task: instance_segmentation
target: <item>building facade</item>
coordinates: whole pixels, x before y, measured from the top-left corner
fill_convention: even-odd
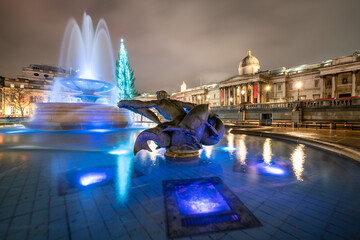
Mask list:
[[[32,115],[35,107],[35,103],[48,102],[54,79],[58,77],[65,77],[69,75],[63,70],[53,66],[32,64],[32,65],[23,68],[21,76],[16,78],[0,77],[0,91],[1,95],[0,102],[0,116],[5,117],[27,117]]]
[[[241,60],[238,70],[239,74],[219,82],[218,84],[202,86],[171,94],[173,98],[194,103],[209,103],[210,107],[217,106],[228,106],[244,104],[269,103],[289,102],[311,100],[336,99],[360,96],[360,53],[358,50],[349,56],[337,58],[313,64],[306,64],[299,66],[288,68],[283,68],[272,70],[260,71],[260,64],[257,58],[249,51],[246,57]]]
[[[198,87],[189,89],[183,88],[184,84],[183,82],[182,89],[183,91],[175,93],[174,92],[171,96],[172,99],[180,100],[178,101],[190,102],[198,104],[208,104],[211,106],[219,106],[220,91],[218,85],[219,84],[205,85]]]

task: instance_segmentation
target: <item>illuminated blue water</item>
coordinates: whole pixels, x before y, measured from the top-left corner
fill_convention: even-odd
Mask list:
[[[125,228],[129,221],[136,221],[136,226],[146,227],[146,223],[154,223],[165,232],[162,180],[210,177],[220,177],[223,181],[258,218],[265,226],[270,225],[281,231],[286,226],[285,222],[295,219],[310,221],[307,216],[323,222],[311,234],[319,234],[324,237],[333,225],[343,229],[349,238],[358,232],[357,223],[360,219],[360,203],[353,199],[360,199],[360,168],[359,164],[324,151],[300,144],[252,136],[226,134],[221,142],[214,146],[205,146],[200,154],[201,158],[198,162],[183,164],[166,161],[163,156],[163,149],[155,150],[156,144],[150,143],[153,152],[140,151],[136,157],[133,156],[133,144],[142,127],[134,129],[112,130],[101,129],[86,131],[52,132],[26,130],[22,128],[4,128],[0,130],[0,173],[1,199],[0,209],[21,200],[9,201],[15,197],[10,195],[16,185],[24,188],[24,192],[35,191],[35,195],[27,200],[35,204],[45,196],[49,199],[44,206],[49,208],[58,201],[65,206],[73,201],[79,201],[82,207],[77,210],[86,216],[89,212],[94,211],[94,207],[86,207],[89,201],[95,202],[97,211],[101,212],[103,207],[111,207],[106,211],[113,211],[114,216],[118,216]],[[185,196],[185,201],[177,203],[184,206],[183,214],[214,212],[226,210],[228,206],[216,193],[210,191],[209,196],[220,199],[215,206],[209,199],[187,198],[198,191],[211,190],[211,186],[200,186],[177,193],[181,196]],[[77,178],[78,184],[90,189],[58,196],[59,175],[74,170],[85,173]],[[110,182],[106,171],[100,171],[107,166],[112,166]],[[132,177],[134,169],[142,172],[144,176]],[[156,238],[156,234],[148,232],[149,236]],[[103,221],[101,216],[93,221]],[[17,196],[22,199],[22,192]],[[43,194],[39,198],[39,190]],[[108,183],[101,184],[102,180]]]

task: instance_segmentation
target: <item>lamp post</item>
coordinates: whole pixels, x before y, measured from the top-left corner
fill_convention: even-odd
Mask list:
[[[296,85],[296,86],[298,90],[298,102],[299,100],[299,91],[302,85],[302,83],[301,82],[297,82]]]
[[[268,95],[270,88],[269,84],[268,87],[267,85],[265,89],[266,91],[266,102],[270,102],[269,101]]]

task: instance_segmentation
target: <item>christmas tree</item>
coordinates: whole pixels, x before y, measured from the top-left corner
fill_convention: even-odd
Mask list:
[[[134,72],[130,66],[128,58],[127,51],[125,47],[123,39],[121,39],[120,49],[118,55],[118,59],[116,62],[116,73],[115,71],[116,79],[116,84],[118,88],[119,92],[119,100],[133,100],[135,95],[137,94],[134,83],[135,81]]]

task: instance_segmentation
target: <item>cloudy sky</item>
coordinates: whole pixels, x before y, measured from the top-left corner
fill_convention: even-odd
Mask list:
[[[220,81],[237,74],[238,65],[249,49],[259,59],[262,70],[301,65],[352,54],[355,50],[360,49],[360,0],[303,0],[299,1],[281,0],[138,0],[125,1],[114,0],[0,0],[0,76],[15,77],[19,75],[22,67],[33,63],[57,65],[62,37],[68,20],[73,16],[80,24],[85,10],[93,19],[96,24],[100,18],[104,18],[109,28],[115,56],[118,50],[120,38],[124,38],[128,51],[130,62],[135,72],[137,90],[141,92],[154,92],[161,89],[171,92],[180,90],[180,84],[184,81],[191,87]]]

